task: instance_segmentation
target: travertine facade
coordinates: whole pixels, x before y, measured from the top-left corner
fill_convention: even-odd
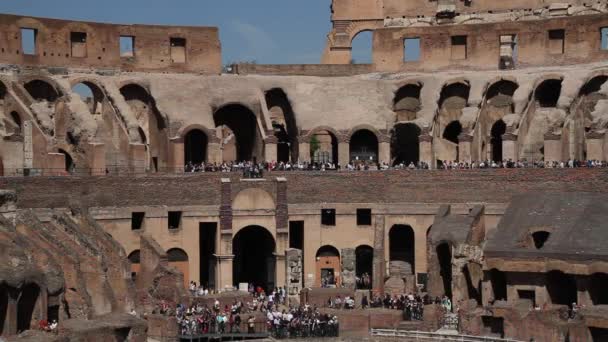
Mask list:
[[[2,272],[0,285],[3,335],[16,333],[14,294],[31,282],[49,294],[33,304],[40,318],[62,297],[87,320],[94,314],[125,312],[134,306],[150,311],[161,299],[172,303],[187,300],[184,288],[191,280],[218,292],[247,287],[248,282],[268,289],[285,286],[293,296],[302,288],[334,284],[354,293],[357,276],[370,275],[372,293],[424,291],[433,296],[449,295],[459,309],[462,332],[551,340],[602,338],[608,328],[605,297],[597,293],[597,284],[607,286],[604,247],[561,254],[564,238],[547,254],[529,254],[536,232],[567,236],[575,231],[551,220],[562,215],[554,211],[537,220],[517,203],[534,194],[549,194],[529,201],[559,206],[578,202],[577,215],[588,210],[594,218],[586,228],[601,242],[605,215],[594,203],[604,199],[608,183],[605,169],[399,170],[359,172],[270,172],[262,179],[241,179],[238,173],[183,174],[186,164],[216,164],[236,160],[299,162],[361,163],[397,165],[424,162],[434,169],[446,161],[517,160],[556,162],[570,159],[608,161],[608,62],[608,19],[606,2],[410,0],[333,0],[331,31],[321,65],[234,65],[231,74],[221,74],[221,56],[217,28],[111,25],[0,15],[0,189],[7,189],[1,211],[11,236],[24,234],[37,242],[37,226],[70,227],[72,235],[111,246],[111,268],[95,267],[97,273],[109,272],[110,285],[82,282],[94,297],[81,299],[64,287],[80,278],[70,262],[63,259],[48,267],[65,275],[52,274],[59,287],[37,268],[32,273],[41,281],[13,281]],[[521,330],[520,304],[564,304],[563,297],[588,305],[583,318],[575,322],[552,321],[564,307],[551,307],[532,312]],[[372,65],[349,65],[351,39],[362,30],[374,30]],[[532,222],[536,226],[513,244],[526,250],[516,257],[505,252],[500,237]],[[404,61],[404,39],[419,39],[419,61]],[[572,285],[564,297],[549,287],[567,274]],[[25,29],[34,30],[35,48],[27,54],[20,38]],[[156,317],[149,320],[154,337],[172,329],[159,328]],[[91,96],[81,98],[75,87],[88,87]],[[122,51],[122,40],[129,38],[135,49]],[[128,261],[134,282],[119,265]],[[140,338],[140,322],[128,322]],[[578,253],[582,261],[571,262],[568,257]],[[383,319],[366,317],[368,326]],[[85,252],[74,259],[92,260]]]

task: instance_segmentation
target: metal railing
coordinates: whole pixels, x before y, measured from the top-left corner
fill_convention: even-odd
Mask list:
[[[397,338],[406,338],[413,341],[442,341],[465,342],[522,342],[522,341],[511,339],[505,339],[501,338],[480,336],[464,335],[454,335],[436,332],[411,331],[395,329],[371,329],[370,336]]]

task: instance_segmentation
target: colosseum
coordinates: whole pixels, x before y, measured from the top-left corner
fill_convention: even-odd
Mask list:
[[[273,64],[239,63],[224,67],[218,28],[106,24],[0,14],[0,341],[195,341],[270,338],[273,332],[260,310],[243,314],[243,330],[211,331],[185,331],[175,306],[208,305],[218,311],[240,301],[250,303],[253,293],[286,293],[280,309],[309,306],[339,320],[339,340],[468,341],[608,341],[608,0],[331,0],[331,29],[319,64]],[[372,64],[352,64],[352,41],[360,32],[373,33]],[[422,313],[412,320],[410,310],[390,303],[421,297]],[[337,298],[354,299],[354,309],[341,308]],[[248,316],[256,318],[255,328],[244,334]],[[24,36],[33,37],[34,46],[24,46]],[[91,96],[81,96],[76,89],[86,89]]]

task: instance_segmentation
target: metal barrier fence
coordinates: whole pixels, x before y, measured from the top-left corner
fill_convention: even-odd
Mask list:
[[[517,340],[492,337],[465,335],[454,335],[436,332],[411,331],[394,329],[371,329],[370,335],[378,337],[399,338],[409,339],[407,341],[442,341],[465,342],[523,342]]]

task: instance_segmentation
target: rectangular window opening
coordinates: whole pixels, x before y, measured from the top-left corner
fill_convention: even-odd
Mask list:
[[[70,32],[71,52],[71,57],[82,58],[87,56],[87,33],[83,32]]]
[[[564,54],[565,29],[557,29],[548,31],[549,45],[549,52],[552,54]]]
[[[186,38],[177,38],[173,37],[175,38],[170,38],[170,51],[171,59],[173,63],[186,63]]]
[[[600,30],[601,50],[608,50],[608,27],[601,27]]]
[[[336,222],[336,210],[334,209],[322,209],[321,216],[321,224],[324,225],[331,226],[335,226]]]
[[[143,225],[145,217],[145,212],[132,212],[131,221],[131,229],[134,230],[139,230],[143,228]]]
[[[304,244],[304,221],[289,221],[289,248],[291,248],[303,250]]]
[[[37,29],[27,28],[21,28],[21,41],[22,53],[25,55],[36,55],[36,45],[37,33]]]
[[[514,69],[516,65],[518,54],[517,35],[513,34],[507,35],[500,35],[499,39],[500,49],[500,56],[499,69],[504,70],[510,69]]]
[[[133,36],[120,36],[120,56],[126,58],[135,56],[135,37]]]
[[[372,210],[370,209],[357,209],[357,225],[360,226],[368,226],[372,224]]]
[[[181,228],[181,224],[182,212],[180,211],[169,211],[168,216],[168,229],[172,230]]]
[[[451,39],[451,58],[457,60],[463,60],[467,58],[467,36],[461,36],[463,35],[459,36],[452,36]]]
[[[404,38],[404,62],[412,62],[419,61],[421,56],[420,45],[420,38]]]
[[[517,290],[519,299],[522,300],[529,302],[529,303],[531,307],[535,307],[536,306],[535,295],[535,291],[533,290]]]

